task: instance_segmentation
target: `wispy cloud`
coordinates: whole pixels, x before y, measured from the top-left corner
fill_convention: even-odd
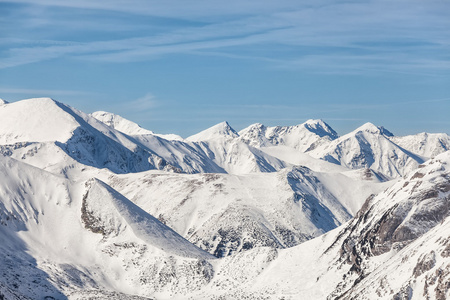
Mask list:
[[[50,96],[62,96],[85,95],[89,95],[94,94],[91,92],[82,91],[68,90],[56,90],[36,89],[16,88],[12,88],[0,87],[0,93],[3,94],[27,95]]]
[[[450,27],[450,20],[445,12],[450,10],[450,4],[440,1],[431,1],[426,4],[416,1],[400,1],[393,3],[388,1],[352,2],[318,1],[313,4],[299,1],[234,1],[230,3],[222,1],[134,1],[130,4],[119,1],[98,2],[92,1],[69,1],[43,0],[37,1],[19,0],[19,2],[42,7],[65,9],[81,8],[95,15],[106,10],[116,12],[174,19],[173,26],[137,31],[140,36],[117,39],[94,39],[77,42],[71,42],[48,39],[38,45],[31,39],[28,43],[15,40],[12,47],[5,49],[0,64],[0,69],[62,57],[117,63],[148,60],[171,54],[215,55],[238,59],[260,60],[277,67],[303,69],[311,72],[334,73],[367,73],[390,72],[432,76],[450,70],[449,56],[450,44],[445,38]],[[38,25],[50,28],[76,28],[74,19],[53,21],[45,18]],[[78,29],[90,33],[90,28],[107,32],[107,28],[87,26]],[[142,24],[136,23],[129,28],[131,36],[135,36],[132,31]],[[283,55],[275,54],[279,49],[283,49]],[[185,20],[194,20],[192,24],[186,24]],[[37,21],[24,19],[24,23]],[[61,35],[56,31],[55,36]]]
[[[145,95],[134,100],[123,102],[119,104],[117,104],[117,108],[120,110],[125,111],[132,113],[145,113],[159,106],[159,102],[157,100],[155,96],[150,93],[145,94]]]

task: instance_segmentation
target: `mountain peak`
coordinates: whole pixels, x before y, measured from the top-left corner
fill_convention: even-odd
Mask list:
[[[260,123],[254,123],[238,132],[241,139],[244,143],[248,144],[253,147],[270,146],[271,144],[269,140],[267,139],[266,135],[267,127],[264,125]]]
[[[325,122],[324,123],[322,119],[308,119],[304,124],[312,125],[317,124],[322,125],[320,126],[324,126]]]
[[[379,127],[381,133],[386,136],[391,137],[392,137],[395,135],[388,130],[382,126]]]
[[[305,128],[321,137],[328,136],[332,139],[334,139],[338,138],[338,134],[326,123],[321,119],[310,119],[308,120],[302,124]]]
[[[58,103],[57,101],[49,97],[39,97],[37,98],[31,98],[23,100],[21,101],[24,101],[36,103],[49,104],[53,104]]]
[[[242,136],[242,134],[257,133],[258,135],[260,134],[264,134],[264,133],[267,128],[266,126],[261,123],[254,123],[245,128],[238,132],[239,136]]]
[[[381,134],[389,137],[394,136],[392,133],[382,126],[377,126],[370,122],[367,122],[358,128],[354,131],[355,133],[361,131],[368,132],[376,134]]]
[[[262,128],[267,127],[261,123],[255,123],[253,124],[252,124],[246,128]]]
[[[239,134],[231,127],[227,121],[226,121],[219,123],[207,129],[189,137],[186,139],[189,141],[195,142],[209,140],[213,139],[226,137],[229,138],[235,138],[239,136]]]
[[[119,115],[113,113],[102,111],[98,111],[91,114],[91,116],[112,128],[122,132],[128,135],[154,134],[149,130],[143,128],[139,125],[122,117]]]
[[[0,98],[0,105],[8,104],[9,102],[5,100]]]
[[[3,109],[0,112],[0,120],[2,120],[2,127],[0,131],[0,144],[11,144],[19,142],[40,142],[55,141],[64,142],[72,136],[72,133],[79,125],[73,116],[64,110],[64,105],[50,98],[33,98],[15,102],[2,106]]]

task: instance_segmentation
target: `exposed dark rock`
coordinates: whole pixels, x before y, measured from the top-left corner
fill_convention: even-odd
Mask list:
[[[418,178],[423,178],[424,176],[425,175],[419,172],[416,172],[411,178],[411,180]]]
[[[90,191],[86,191],[85,195],[83,197],[81,211],[81,218],[86,229],[87,229],[95,233],[99,233],[103,235],[107,235],[108,233],[104,226],[102,225],[101,224],[101,220],[98,218],[88,209],[87,200]]]
[[[450,294],[450,265],[448,265],[444,268],[436,270],[436,276],[437,274],[438,278],[437,284],[434,290],[435,290],[436,300],[445,300],[449,298],[447,298]]]
[[[415,278],[419,277],[421,275],[427,271],[428,271],[434,267],[436,263],[436,256],[434,251],[433,251],[428,254],[420,258],[415,267],[413,271],[413,274]]]
[[[107,236],[113,233],[118,234],[117,230],[114,227],[114,220],[103,220],[97,212],[90,207],[89,202],[89,190],[91,181],[86,182],[86,183],[87,190],[83,197],[82,201],[81,214],[81,218],[85,228],[95,233],[103,234],[103,236]]]
[[[400,289],[400,291],[395,294],[394,295],[392,299],[395,300],[409,300],[412,298],[413,294],[413,290],[411,286],[409,285],[406,286]]]
[[[444,241],[444,246],[446,242],[446,244],[447,244],[445,248],[441,253],[441,256],[444,258],[450,257],[450,238],[449,238]]]

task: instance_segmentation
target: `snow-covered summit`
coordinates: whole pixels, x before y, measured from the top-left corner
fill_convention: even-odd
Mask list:
[[[377,126],[370,122],[367,122],[353,131],[353,133],[362,132],[366,132],[374,134],[380,134],[385,136],[390,137],[394,136],[391,132],[382,126]]]
[[[32,158],[39,165],[44,162],[37,162],[36,156],[47,156],[46,160],[52,156],[58,157],[61,149],[68,156],[80,163],[101,168],[105,167],[115,172],[133,172],[157,168],[164,168],[168,165],[164,160],[136,143],[132,138],[108,126],[89,115],[49,98],[33,98],[0,106],[0,119],[2,123],[0,130],[0,145],[7,145],[7,148],[0,149],[4,153],[12,156],[14,151],[22,159]],[[52,145],[52,154],[37,150],[45,145]]]
[[[5,100],[0,98],[0,105],[8,104],[9,102]]]
[[[422,158],[398,146],[389,139],[392,135],[390,132],[382,127],[378,127],[371,123],[366,123],[355,130],[331,142],[323,145],[310,152],[311,156],[318,158],[353,169],[369,168],[381,175],[391,178],[399,177],[416,168],[419,164],[423,162]]]
[[[310,119],[308,120],[302,124],[305,128],[321,137],[328,136],[332,139],[334,139],[338,138],[338,134],[326,123],[321,119]]]
[[[184,139],[180,136],[175,134],[158,134],[146,129],[142,127],[136,123],[124,118],[121,116],[113,113],[102,111],[98,111],[91,114],[91,116],[110,127],[128,135],[134,136],[139,135],[146,135],[151,134],[163,138],[167,140],[176,140],[180,141]]]
[[[204,251],[196,247],[174,231],[138,206],[103,182],[95,178],[91,178],[86,184],[88,190],[83,198],[82,217],[85,227],[93,232],[105,235],[118,235],[128,229],[139,239],[146,243],[171,254],[185,257],[202,258],[214,258]]]
[[[259,123],[254,124],[240,131],[239,134],[242,140],[246,143],[254,147],[263,147],[281,145],[289,146],[302,152],[306,152],[312,150],[320,145],[331,141],[337,138],[338,134],[327,124],[321,120],[313,120],[311,119],[301,124],[293,126],[283,126],[267,127]]]
[[[0,129],[0,144],[11,144],[19,142],[40,142],[53,141],[66,142],[72,135],[72,133],[79,125],[73,116],[69,114],[61,108],[62,104],[50,98],[33,98],[0,106],[0,120],[2,120],[2,125]]]
[[[229,124],[228,122],[224,121],[196,134],[189,137],[186,140],[193,142],[205,141],[220,138],[237,138],[239,135]]]
[[[401,147],[415,154],[428,158],[432,158],[439,154],[444,152],[450,150],[450,135],[443,133],[424,133],[426,132],[413,135],[403,136],[399,136],[391,137],[391,141],[392,141]]]
[[[149,134],[153,134],[153,132],[149,130],[143,128],[139,125],[124,118],[119,115],[114,114],[109,112],[102,111],[98,111],[91,114],[93,117],[109,126],[126,134],[130,135]]]
[[[241,140],[247,144],[253,147],[262,147],[271,146],[273,145],[267,137],[266,135],[268,127],[260,123],[255,123],[240,131],[239,134]]]

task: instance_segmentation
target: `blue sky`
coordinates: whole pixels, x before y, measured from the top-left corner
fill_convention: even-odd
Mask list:
[[[237,130],[257,122],[272,126],[299,124],[311,118],[322,118],[342,135],[367,122],[382,125],[398,135],[422,132],[450,132],[450,1],[294,1],[238,0],[220,1],[178,0],[138,1],[112,0],[108,1],[0,0],[0,98],[11,101],[34,97],[48,96],[87,112],[103,110],[119,114],[158,133],[176,133],[186,137],[226,119]]]

